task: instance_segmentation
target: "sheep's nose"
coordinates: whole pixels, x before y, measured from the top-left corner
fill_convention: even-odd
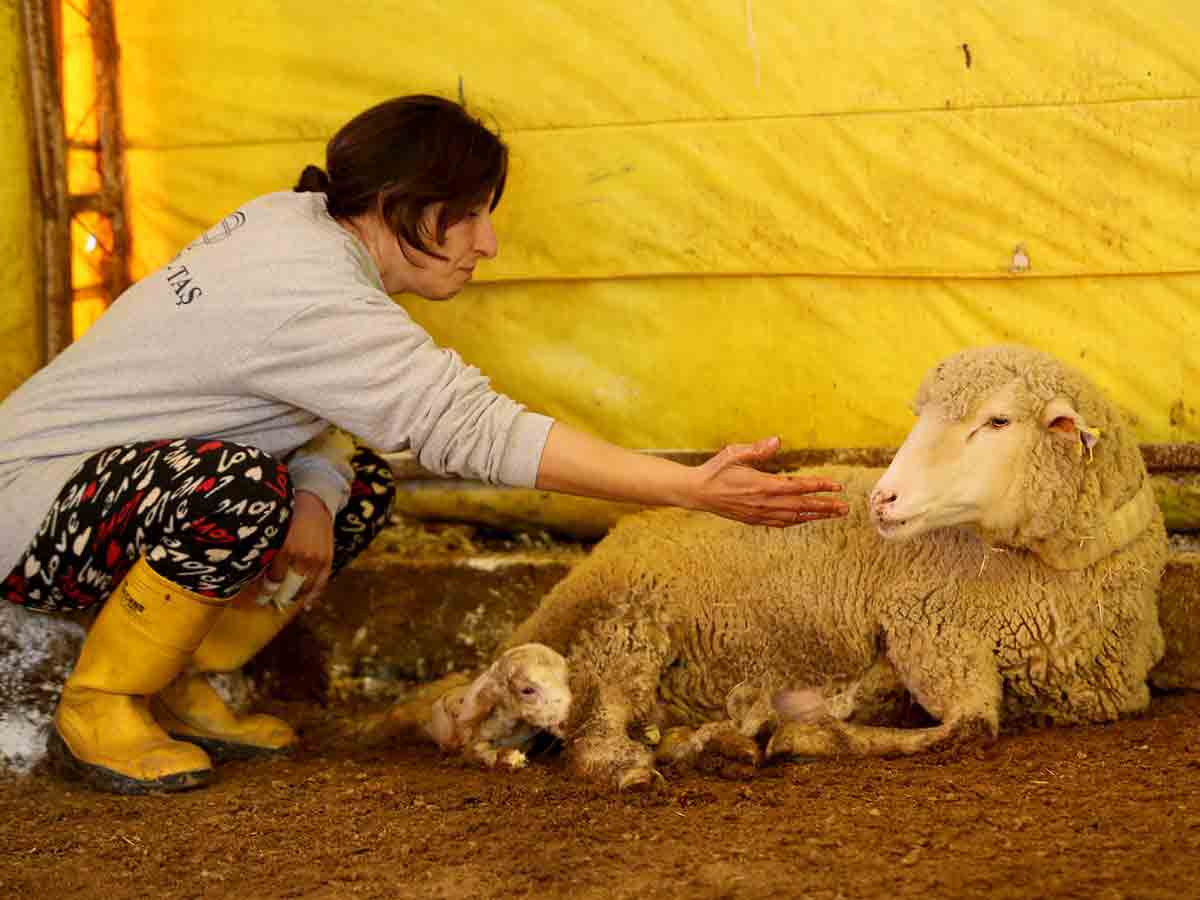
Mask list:
[[[873,509],[877,511],[882,511],[897,500],[898,494],[894,491],[883,489],[875,489],[870,496],[870,502]]]

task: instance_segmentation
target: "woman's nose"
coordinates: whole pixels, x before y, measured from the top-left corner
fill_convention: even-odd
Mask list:
[[[498,238],[493,224],[490,215],[483,215],[480,220],[476,233],[476,251],[485,258],[494,258],[498,252]]]

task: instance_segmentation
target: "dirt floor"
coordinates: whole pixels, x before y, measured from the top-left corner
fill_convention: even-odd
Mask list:
[[[1200,694],[1157,697],[1149,715],[1113,725],[1009,734],[988,749],[904,760],[838,760],[770,766],[746,780],[713,772],[671,774],[665,787],[649,795],[618,795],[571,780],[560,757],[548,752],[520,773],[488,773],[465,768],[429,747],[407,745],[367,751],[347,737],[345,713],[299,703],[274,705],[302,728],[302,745],[291,758],[224,765],[217,785],[183,795],[125,798],[95,794],[42,774],[0,784],[0,897],[141,898],[494,898],[533,897],[626,898],[1096,898],[1200,898]]]

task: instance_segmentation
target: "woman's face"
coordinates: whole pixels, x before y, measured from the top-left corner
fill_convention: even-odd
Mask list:
[[[393,236],[382,251],[383,260],[378,260],[386,289],[391,293],[412,293],[430,300],[444,300],[454,296],[471,280],[478,260],[494,258],[498,251],[497,237],[492,223],[489,198],[487,202],[468,213],[465,218],[446,229],[444,240],[440,244],[429,241],[428,245],[445,259],[439,258],[416,249]],[[437,218],[442,205],[436,204],[426,209],[423,220],[423,234],[435,235]]]

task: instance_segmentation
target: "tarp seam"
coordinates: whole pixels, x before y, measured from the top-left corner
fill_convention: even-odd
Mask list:
[[[500,129],[503,135],[533,135],[598,130],[630,129],[671,126],[717,125],[721,126],[752,123],[855,118],[871,116],[889,116],[1017,111],[1069,110],[1109,106],[1139,106],[1168,103],[1186,103],[1200,101],[1200,95],[1183,95],[1170,97],[1073,102],[1069,103],[1045,103],[918,107],[901,109],[857,110],[779,115],[681,118],[639,121],[594,123],[545,127]],[[296,144],[324,143],[329,136],[317,136],[309,138],[300,137],[221,142],[194,142],[175,144],[155,144],[130,141],[126,146],[126,151],[162,151],[273,146]]]

